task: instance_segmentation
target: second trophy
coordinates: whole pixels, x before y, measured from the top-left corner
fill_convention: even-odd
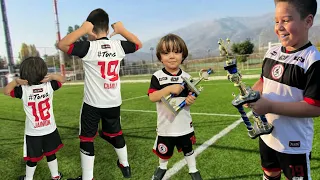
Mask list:
[[[186,87],[191,93],[192,91],[192,95],[197,97],[203,89],[203,87],[197,87],[198,84],[203,80],[207,80],[209,76],[209,75],[213,73],[213,71],[210,67],[208,70],[200,70],[199,75],[200,76],[199,79],[194,79],[190,78],[190,79],[182,77],[183,81],[181,84],[181,85]],[[186,101],[185,100],[178,104],[173,100],[172,99],[174,96],[174,94],[171,94],[166,97],[162,97],[161,100],[161,102],[165,104],[168,109],[175,115],[177,115],[182,108],[186,105]]]
[[[253,111],[254,120],[254,124],[252,125],[243,107],[244,104],[255,102],[260,98],[260,92],[252,90],[250,87],[245,85],[242,81],[242,77],[237,68],[236,60],[229,54],[228,50],[228,46],[231,40],[227,39],[224,42],[221,38],[218,42],[219,45],[220,55],[226,57],[226,63],[223,69],[227,70],[228,74],[227,76],[229,81],[233,82],[235,87],[239,88],[240,94],[238,95],[233,94],[234,98],[232,105],[237,108],[247,128],[249,137],[253,139],[261,135],[271,133],[273,129],[273,125],[269,123],[264,115],[258,115]]]

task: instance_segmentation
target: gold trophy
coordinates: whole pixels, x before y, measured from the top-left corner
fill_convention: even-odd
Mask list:
[[[183,81],[181,84],[182,86],[186,86],[191,93],[192,91],[192,95],[198,97],[203,89],[203,87],[199,86],[200,87],[195,87],[203,80],[208,80],[209,76],[209,75],[213,73],[213,71],[210,67],[208,70],[200,70],[199,75],[199,79],[192,79],[192,77],[188,78],[182,77]],[[174,99],[173,100],[174,94],[170,94],[170,95],[161,98],[161,102],[165,104],[168,109],[175,115],[177,115],[186,104],[186,102],[185,100],[181,102],[181,103],[177,105]]]
[[[238,88],[240,92],[237,96],[233,93],[234,99],[231,104],[237,108],[247,128],[249,137],[253,139],[261,135],[266,134],[270,134],[274,128],[272,124],[269,123],[264,115],[257,115],[253,110],[254,120],[254,124],[253,127],[249,119],[244,110],[243,105],[249,103],[256,102],[260,97],[259,91],[255,91],[251,89],[251,87],[245,85],[242,81],[242,77],[237,68],[236,60],[232,57],[228,51],[228,47],[231,41],[227,38],[224,42],[221,38],[218,42],[219,46],[220,56],[226,57],[226,63],[224,69],[228,71],[227,77],[229,81],[233,82],[235,87],[239,87]]]

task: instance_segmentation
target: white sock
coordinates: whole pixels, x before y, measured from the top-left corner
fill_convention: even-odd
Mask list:
[[[166,170],[167,168],[168,163],[168,159],[163,159],[159,158],[159,165],[160,169]]]
[[[118,148],[120,149],[114,148],[118,157],[120,164],[121,164],[125,167],[129,166],[127,153],[127,149],[126,145],[122,148]]]
[[[26,176],[25,180],[33,180],[33,176],[36,168],[36,166],[32,167],[29,167],[27,164],[26,166]]]
[[[184,157],[187,162],[188,167],[189,171],[189,173],[194,173],[198,171],[196,168],[196,163],[195,154],[193,153],[192,155],[188,156],[184,156]]]
[[[49,169],[51,173],[51,176],[54,177],[55,177],[59,176],[58,167],[58,163],[56,158],[55,160],[48,162],[47,161]]]
[[[90,156],[86,155],[81,152],[80,153],[81,160],[82,174],[82,180],[92,180],[93,178],[94,161],[95,156]]]

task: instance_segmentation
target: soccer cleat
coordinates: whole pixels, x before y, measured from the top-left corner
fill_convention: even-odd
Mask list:
[[[82,176],[80,176],[76,178],[69,178],[66,180],[82,180]]]
[[[26,176],[24,175],[22,176],[21,176],[17,179],[20,180],[25,180]]]
[[[189,173],[192,179],[193,180],[202,180],[202,178],[199,171],[198,171],[194,173]]]
[[[162,179],[164,176],[167,170],[165,169],[161,169],[159,166],[155,171],[153,177],[152,175],[152,180],[162,180]]]
[[[59,173],[58,171],[59,175],[60,176],[52,177],[52,180],[61,180],[63,176],[63,175],[60,171]]]
[[[123,175],[124,178],[131,178],[131,170],[130,166],[124,166],[121,164],[120,163],[118,159],[117,161],[117,165],[121,171]]]

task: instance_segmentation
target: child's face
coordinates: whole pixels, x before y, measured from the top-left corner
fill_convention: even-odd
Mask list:
[[[171,51],[169,52],[167,52],[164,44],[163,47],[164,52],[162,53],[160,53],[161,59],[161,61],[167,69],[174,71],[178,69],[179,69],[179,65],[181,64],[182,60],[182,52],[173,51],[172,49],[174,49],[170,43]]]
[[[307,18],[303,19],[300,18],[300,14],[299,13],[294,6],[293,6],[286,2],[279,2],[276,4],[275,15],[275,28],[274,30],[283,46],[288,50],[294,50],[299,48],[306,44],[308,40],[308,29],[311,27],[309,23],[307,23]]]

